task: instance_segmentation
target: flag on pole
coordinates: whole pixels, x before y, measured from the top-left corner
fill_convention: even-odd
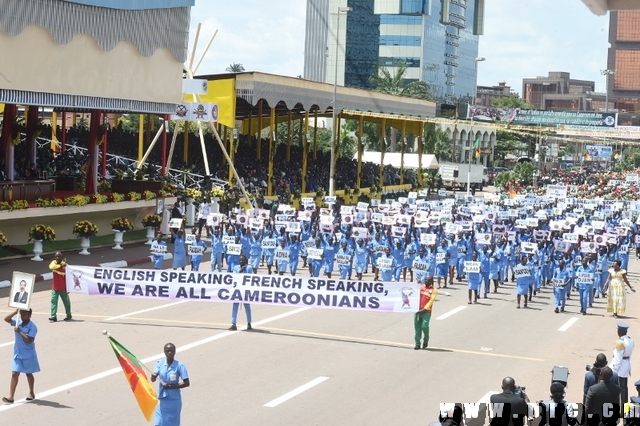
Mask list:
[[[117,341],[108,335],[108,339],[120,364],[132,390],[139,406],[146,420],[150,421],[155,411],[158,401],[156,392],[149,381],[143,367],[142,363],[129,351]]]
[[[586,161],[590,161],[592,160],[591,153],[590,155],[589,151],[585,151],[584,157]]]
[[[477,137],[474,144],[475,152],[475,157],[478,158],[481,156],[480,141],[480,136],[477,136]]]

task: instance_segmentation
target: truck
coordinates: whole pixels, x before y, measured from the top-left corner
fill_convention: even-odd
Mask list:
[[[488,177],[487,168],[481,164],[460,164],[456,163],[440,162],[439,165],[439,173],[442,180],[442,184],[445,188],[449,188],[453,190],[466,190],[467,186],[468,175],[470,171],[470,188],[476,190],[482,190],[484,186],[488,184]]]

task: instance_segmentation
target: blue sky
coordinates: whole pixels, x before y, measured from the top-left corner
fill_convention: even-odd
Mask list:
[[[503,80],[519,94],[522,90],[522,78],[546,76],[549,71],[569,71],[572,78],[595,81],[597,91],[605,91],[604,78],[599,71],[606,68],[609,16],[597,16],[591,13],[581,0],[486,0],[485,35],[480,37],[480,56],[487,59],[479,64],[478,85],[494,85]],[[213,32],[219,30],[207,55],[197,73],[222,73],[230,63],[242,63],[246,70],[294,76],[303,74],[306,1],[302,0],[238,0],[227,2],[204,0],[196,0],[196,6],[192,9],[190,49],[193,43],[198,22],[203,24],[195,57],[197,62]]]

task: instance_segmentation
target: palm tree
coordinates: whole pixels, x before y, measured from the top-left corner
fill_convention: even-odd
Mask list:
[[[370,81],[376,91],[393,95],[432,100],[432,96],[430,87],[425,81],[408,81],[405,77],[408,66],[402,61],[398,66],[394,75],[386,68],[378,68],[376,73],[370,76]],[[394,128],[391,128],[391,152],[396,152],[396,132]]]
[[[452,148],[452,144],[451,140],[445,131],[443,130],[434,123],[425,123],[424,138],[424,149],[425,153],[434,154],[438,161],[447,161],[451,160]]]
[[[242,64],[238,63],[232,63],[228,68],[227,66],[226,71],[229,72],[235,73],[244,72],[245,70],[244,66]]]

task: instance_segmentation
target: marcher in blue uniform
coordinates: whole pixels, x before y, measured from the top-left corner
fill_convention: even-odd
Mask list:
[[[174,270],[178,268],[184,270],[187,264],[186,243],[183,230],[179,229],[176,234],[174,241],[174,245],[173,262],[172,267]]]
[[[323,261],[322,259],[318,259],[308,258],[308,263],[310,275],[313,277],[319,277]],[[320,237],[316,237],[314,249],[318,249],[323,250],[322,258],[324,256],[324,245]]]
[[[35,381],[33,374],[39,372],[40,368],[35,346],[35,338],[38,330],[36,325],[31,321],[32,309],[27,310],[16,310],[5,317],[5,322],[14,327],[15,339],[13,354],[12,371],[9,396],[2,398],[3,402],[10,404],[14,402],[15,395],[20,373],[26,374],[29,388],[29,394],[26,400],[31,400],[35,399],[34,385]],[[18,322],[16,319],[19,311],[20,319]]]
[[[362,280],[363,273],[366,270],[368,257],[368,250],[362,238],[358,238],[354,251],[354,260],[355,266],[356,276],[358,280]]]
[[[478,296],[482,275],[482,271],[480,268],[479,272],[471,272],[465,269],[465,273],[468,281],[468,290],[469,304],[478,302]],[[477,254],[474,252],[472,255],[472,262],[477,262]],[[473,300],[471,299],[473,294]]]
[[[191,245],[193,246],[202,247],[202,254],[193,254],[190,256],[191,260],[191,267],[193,271],[199,271],[200,264],[202,260],[204,251],[207,249],[206,243],[199,238],[201,238],[200,234],[196,234],[196,239]]]
[[[382,281],[388,282],[392,281],[394,277],[394,273],[397,263],[395,259],[391,254],[391,250],[389,247],[385,247],[385,251],[383,255],[378,259],[377,268],[380,272],[380,276]]]
[[[238,264],[234,266],[232,273],[252,274],[254,272],[251,266],[247,264],[247,258],[241,254],[239,257]],[[237,327],[236,323],[240,303],[233,303],[232,312],[231,325],[228,330],[233,331],[237,331]],[[247,330],[251,330],[252,315],[251,306],[249,303],[243,303],[246,315],[247,323]]]
[[[575,269],[576,284],[578,288],[580,301],[581,310],[580,311],[582,315],[586,315],[587,309],[589,305],[589,298],[593,291],[593,278],[595,275],[594,267],[589,264],[587,256],[582,257],[582,264]],[[577,278],[581,274],[590,274],[585,276],[585,279],[578,281]]]
[[[164,348],[165,359],[157,361],[154,371],[150,377],[151,381],[154,382],[159,378],[160,383],[158,391],[158,399],[159,403],[156,409],[154,426],[179,426],[182,406],[181,389],[191,386],[188,373],[186,366],[180,362],[174,359],[176,350],[175,345],[171,343],[167,343]]]
[[[347,242],[342,240],[341,246],[336,255],[347,256],[350,258],[348,263],[344,263],[338,262],[338,266],[340,274],[340,279],[347,279],[351,270],[351,258],[352,254],[350,249],[347,246]]]
[[[211,246],[212,250],[210,268],[210,272],[221,272],[223,260],[223,256],[225,248],[222,242],[222,236],[219,227],[216,227],[211,237]]]
[[[554,269],[552,280],[554,293],[555,304],[554,313],[564,312],[566,303],[566,291],[568,286],[570,286],[570,271],[566,269],[564,259],[559,259],[558,263],[558,267]]]
[[[408,269],[410,275],[410,282],[413,282],[413,262],[416,256],[417,250],[417,246],[412,235],[407,234],[405,238],[404,258],[403,277],[403,281],[407,282],[406,281],[406,274]]]
[[[295,277],[297,270],[299,261],[299,257],[301,250],[301,244],[298,240],[296,235],[292,234],[290,237],[290,242],[288,246],[289,251],[290,255],[289,260],[289,266],[291,275]]]
[[[436,266],[436,273],[438,288],[441,288],[441,279],[444,278],[444,288],[447,288],[448,266],[448,261],[449,255],[447,247],[447,241],[444,239],[441,240],[441,245],[437,248],[435,256]]]
[[[157,269],[161,269],[162,267],[163,262],[164,258],[164,254],[153,254],[153,258],[154,268]],[[162,246],[166,247],[167,245],[166,241],[163,240],[163,234],[158,232],[157,237],[155,242],[154,240],[154,244],[158,246]]]
[[[483,249],[479,256],[479,260],[481,263],[481,276],[484,289],[483,293],[485,298],[487,298],[490,291],[490,264],[491,254],[488,249],[488,245],[482,245]]]
[[[290,255],[287,244],[285,238],[280,238],[280,243],[278,249],[275,251],[286,251],[287,255],[286,259],[280,258],[275,258],[276,266],[276,270],[279,275],[283,275],[287,270],[289,266],[289,259]]]
[[[262,237],[258,232],[254,232],[249,239],[249,262],[253,270],[257,272],[259,266],[262,253],[261,245],[262,243]]]
[[[529,292],[532,279],[530,266],[528,264],[528,256],[521,256],[521,264],[515,268],[516,283],[517,303],[518,310],[521,306],[521,297],[524,296],[524,307],[527,308],[527,296]]]

